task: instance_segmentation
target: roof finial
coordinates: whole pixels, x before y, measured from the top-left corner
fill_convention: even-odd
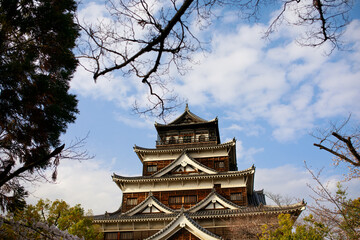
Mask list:
[[[186,103],[185,111],[189,111],[188,103]]]

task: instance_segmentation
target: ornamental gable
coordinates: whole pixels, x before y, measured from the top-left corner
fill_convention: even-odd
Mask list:
[[[168,175],[181,174],[217,174],[217,171],[206,166],[197,161],[191,157],[184,151],[179,157],[170,164],[164,168],[153,174],[152,177],[160,177]]]
[[[175,211],[169,208],[156,199],[151,193],[148,198],[147,198],[142,202],[141,203],[124,214],[125,215],[129,216],[133,216],[139,214],[161,213],[163,213],[170,214],[175,212]]]
[[[187,210],[190,212],[194,212],[211,210],[226,209],[230,209],[234,210],[236,209],[240,209],[241,207],[235,204],[223,197],[219,194],[213,188],[213,190],[206,198],[201,201],[196,205],[189,209]]]
[[[186,230],[198,238],[202,240],[215,240],[222,239],[222,238],[210,232],[198,224],[185,213],[181,212],[176,218],[160,231],[145,240],[163,240],[168,239],[175,234],[180,230],[184,229]]]

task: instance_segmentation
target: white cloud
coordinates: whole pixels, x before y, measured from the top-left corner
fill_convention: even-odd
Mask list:
[[[223,132],[235,132],[233,131],[243,132],[247,135],[245,136],[259,136],[260,133],[264,133],[265,131],[265,130],[262,126],[252,123],[242,123],[241,126],[238,124],[232,123],[229,127],[223,128],[222,129]]]
[[[310,175],[303,169],[299,169],[291,165],[286,165],[275,168],[269,169],[262,168],[264,169],[258,168],[256,169],[255,182],[255,189],[264,189],[265,192],[269,192],[286,196],[293,197],[297,199],[307,199],[310,193],[310,191],[307,185],[311,180]]]
[[[254,155],[260,152],[264,152],[264,148],[255,148],[253,147],[246,149],[243,145],[242,141],[238,140],[237,141],[237,145],[236,152],[237,160],[238,164],[249,164],[247,165],[254,164],[255,162]]]
[[[312,197],[316,197],[316,194],[308,187],[310,186],[315,188],[319,186],[311,177],[311,175],[304,169],[300,169],[290,165],[286,165],[280,167],[269,169],[261,168],[263,169],[256,169],[255,184],[255,189],[259,190],[264,189],[265,193],[267,192],[280,195],[280,196],[292,198],[294,203],[303,199],[310,205],[314,205],[314,201]],[[337,189],[336,185],[342,178],[337,175],[333,175],[326,178],[320,177],[323,184],[328,187],[328,189],[334,195]],[[359,197],[355,194],[360,190],[360,181],[356,180],[355,181],[343,183],[344,187],[348,189],[349,198]],[[273,204],[273,202],[267,198],[267,204]]]
[[[358,92],[360,88],[360,46],[359,42],[360,30],[360,22],[356,20],[349,25],[344,37],[352,46],[352,50],[347,53],[335,51],[330,57],[323,54],[330,48],[326,45],[318,48],[302,47],[297,44],[295,38],[305,29],[281,25],[278,30],[272,36],[275,40],[271,42],[265,41],[262,37],[268,26],[262,25],[242,25],[234,26],[235,30],[225,32],[220,29],[212,29],[211,53],[204,54],[200,53],[193,55],[194,61],[201,61],[185,76],[180,76],[176,82],[171,82],[169,88],[173,87],[181,98],[186,98],[191,105],[223,107],[233,120],[241,121],[247,126],[256,119],[266,120],[272,128],[272,134],[275,139],[283,142],[291,140],[306,132],[318,122],[327,118],[339,116],[352,112],[353,116],[360,117],[360,108],[357,103],[360,99]],[[76,92],[83,95],[115,102],[120,108],[129,109],[136,100],[144,108],[148,103],[148,90],[145,85],[134,79],[110,75],[105,79],[99,79],[97,84],[93,84],[92,75],[79,68],[71,85]],[[87,16],[87,11],[93,11],[89,17],[90,21],[105,18],[104,9],[93,3],[79,12],[81,16]],[[247,135],[258,135],[261,130],[247,131],[252,128],[242,127]],[[285,17],[294,22],[293,13]],[[128,119],[119,118],[120,121],[129,123]],[[159,9],[155,3],[154,12]],[[199,36],[209,36],[201,32]]]
[[[311,176],[309,172],[304,168],[299,168],[292,165],[286,165],[275,168],[257,168],[255,175],[255,189],[258,190],[264,189],[265,192],[267,192],[293,198],[295,202],[304,199],[309,205],[314,204],[312,197],[316,197],[314,192],[309,187],[317,188],[319,186]],[[323,176],[325,172],[319,177],[323,185],[328,187],[326,188],[334,195],[338,187],[336,187],[337,183],[343,179],[343,177],[339,175],[335,175]],[[353,199],[358,197],[357,193],[360,191],[360,180],[354,179],[349,182],[342,182],[344,189],[347,189],[348,197]],[[268,204],[273,204],[267,198]],[[317,174],[316,170],[314,173]]]
[[[153,129],[154,123],[151,119],[139,117],[138,116],[131,118],[125,116],[124,114],[116,113],[116,120],[121,122],[128,126],[132,127],[133,128],[144,128]]]
[[[117,159],[112,159],[111,164],[109,165],[102,161],[93,159],[80,162],[79,161],[67,160],[62,161],[58,169],[58,176],[57,183],[38,183],[29,187],[31,194],[26,201],[29,203],[34,204],[41,198],[47,198],[53,201],[57,199],[63,199],[72,206],[76,204],[80,204],[86,210],[92,209],[94,214],[102,214],[106,211],[111,212],[116,210],[121,206],[122,192],[111,179],[112,174],[111,167]]]
[[[339,116],[352,112],[356,116],[360,116],[360,108],[357,103],[360,99],[358,92],[360,88],[360,77],[359,60],[353,56],[360,56],[360,47],[353,41],[353,50],[346,53],[336,51],[330,56],[324,55],[324,51],[328,49],[328,45],[317,48],[300,47],[292,37],[292,34],[286,35],[282,33],[290,30],[289,26],[282,27],[279,32],[275,33],[277,40],[270,45],[263,40],[261,33],[265,31],[266,27],[261,25],[239,27],[236,32],[222,34],[221,30],[215,30],[212,46],[212,53],[201,59],[201,64],[194,67],[193,71],[181,79],[175,89],[189,100],[190,104],[217,106],[223,106],[229,114],[229,118],[246,122],[252,122],[256,119],[266,120],[273,128],[273,137],[280,141],[292,140],[305,133],[315,125],[318,120]],[[348,26],[353,35],[360,35],[360,24],[357,20]],[[351,37],[345,34],[349,40],[356,41],[357,37]],[[236,123],[230,123],[234,127]]]

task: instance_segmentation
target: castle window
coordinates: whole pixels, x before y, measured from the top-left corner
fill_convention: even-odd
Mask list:
[[[169,204],[193,204],[197,202],[197,196],[195,195],[190,195],[188,196],[170,196],[168,202],[169,200]]]
[[[206,138],[205,135],[200,135],[199,138],[199,142],[205,142]]]
[[[214,164],[215,169],[224,168],[225,168],[225,164],[224,161],[215,161]]]
[[[233,201],[238,201],[242,200],[242,193],[233,193],[230,195],[230,199]]]
[[[120,238],[121,240],[124,239],[133,239],[133,232],[121,232],[120,234]]]
[[[169,201],[168,199],[169,204],[182,204],[182,196],[173,196],[169,197]]]
[[[127,205],[137,205],[137,198],[128,198],[127,201]]]
[[[156,172],[157,170],[157,165],[148,165],[147,167],[147,171],[150,172]]]
[[[197,196],[195,195],[191,195],[189,196],[184,196],[184,203],[196,203],[197,201]]]
[[[191,141],[191,136],[184,136],[183,139],[183,143],[190,143]]]
[[[175,137],[171,136],[169,139],[169,144],[175,144],[176,142],[176,141]]]
[[[118,239],[117,236],[119,234],[115,233],[104,233],[104,239],[107,240],[117,240]]]

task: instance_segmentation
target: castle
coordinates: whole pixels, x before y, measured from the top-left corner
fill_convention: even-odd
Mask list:
[[[143,165],[143,176],[132,177],[120,176],[115,174],[111,177],[121,190],[123,194],[121,207],[116,212],[95,216],[93,222],[100,225],[104,233],[104,240],[133,239],[146,239],[150,240],[171,239],[202,239],[206,240],[219,239],[256,239],[261,230],[260,226],[264,224],[275,223],[279,214],[284,213],[290,214],[296,219],[305,207],[305,202],[284,206],[267,206],[263,191],[254,191],[254,180],[255,166],[238,171],[236,156],[236,139],[221,144],[217,118],[209,121],[203,119],[193,114],[186,105],[185,111],[178,118],[167,124],[154,123],[159,137],[156,142],[156,148],[146,148],[135,146],[134,150]]]

